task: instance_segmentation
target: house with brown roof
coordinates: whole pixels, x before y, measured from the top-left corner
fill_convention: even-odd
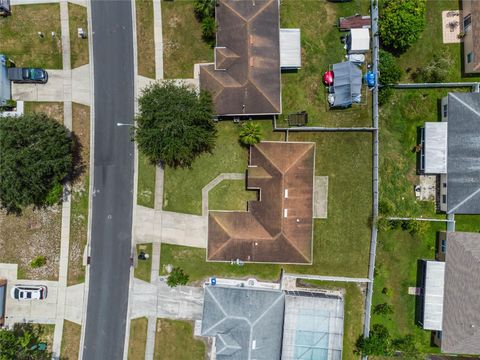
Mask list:
[[[463,31],[464,35],[463,39],[464,57],[464,73],[480,73],[480,1],[476,0],[463,0],[462,3],[463,25]]]
[[[207,261],[233,261],[238,260],[251,262],[312,264],[313,207],[313,196],[315,156],[315,143],[303,142],[262,142],[250,148],[247,176],[247,189],[258,191],[258,200],[248,202],[247,211],[209,211]]]
[[[480,355],[480,233],[448,232],[447,234],[445,262],[433,261],[426,261],[423,281],[421,298],[423,307],[422,324],[425,329],[433,330],[437,342],[441,347],[442,352],[459,354]]]
[[[211,93],[216,115],[223,116],[271,115],[282,113],[281,96],[280,73],[279,4],[278,0],[261,0],[249,1],[227,0],[218,0],[216,8],[216,21],[217,25],[216,46],[214,50],[214,64],[200,65],[200,88]]]

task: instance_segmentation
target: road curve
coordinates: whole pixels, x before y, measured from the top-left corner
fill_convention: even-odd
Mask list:
[[[131,1],[109,1],[93,0],[91,4],[93,44],[94,82],[94,178],[92,202],[92,218],[88,299],[83,352],[83,360],[123,359],[128,300],[131,246],[133,192],[134,148],[130,138],[130,126],[116,126],[117,123],[132,123],[134,115],[134,73],[132,20]]]

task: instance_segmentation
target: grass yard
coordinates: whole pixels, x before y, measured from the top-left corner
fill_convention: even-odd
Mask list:
[[[365,292],[366,290],[355,283],[331,282],[326,282],[311,280],[299,280],[299,286],[314,287],[322,289],[339,290],[344,290],[344,328],[343,345],[342,360],[357,360],[361,357],[354,352],[356,347],[356,342],[363,333],[363,319]]]
[[[70,238],[69,257],[68,280],[68,285],[84,282],[85,274],[85,269],[83,265],[83,254],[87,243],[88,229],[89,186],[89,170],[90,148],[90,108],[87,106],[73,103],[72,112],[72,128],[77,147],[74,156],[76,160],[77,178],[72,185],[71,208]]]
[[[423,216],[428,217],[445,217],[445,214],[436,214],[434,201],[417,201],[414,192],[414,186],[419,183],[419,177],[416,173],[416,153],[412,150],[417,143],[417,134],[418,128],[424,126],[425,121],[439,121],[439,105],[442,97],[447,95],[448,91],[466,91],[464,90],[452,89],[438,90],[422,89],[420,90],[396,90],[390,102],[380,108],[380,151],[379,166],[380,178],[385,180],[380,182],[380,212],[386,215],[413,217]]]
[[[148,321],[146,317],[131,320],[130,325],[130,331],[128,353],[128,360],[145,360],[145,352],[147,336],[147,329]]]
[[[372,184],[372,138],[370,133],[290,133],[289,141],[315,141],[317,145],[316,150],[316,165],[315,173],[319,176],[328,176],[328,219],[314,219],[313,252],[313,266],[286,266],[287,271],[292,272],[342,276],[367,277],[371,232],[372,196],[371,192]]]
[[[150,283],[151,274],[151,270],[152,260],[151,261],[152,253],[152,244],[151,243],[147,244],[136,244],[137,256],[142,251],[149,255],[147,260],[137,260],[137,266],[134,270],[134,276],[139,279],[143,280]]]
[[[480,215],[456,215],[455,218],[456,223],[455,225],[456,231],[475,232],[480,232]]]
[[[155,67],[155,56],[154,33],[154,17],[153,0],[135,0],[136,11],[137,49],[138,73],[140,75],[154,79],[156,78]]]
[[[24,102],[24,113],[31,113],[35,112],[40,113],[44,113],[55,120],[62,124],[63,124],[64,120],[64,106],[62,102]]]
[[[281,267],[277,265],[251,264],[246,264],[242,266],[232,265],[230,263],[216,262],[206,262],[206,249],[166,244],[161,244],[161,258],[160,262],[163,266],[160,270],[160,275],[167,275],[165,268],[166,264],[171,264],[175,267],[181,267],[189,277],[189,282],[201,284],[203,280],[211,276],[220,277],[247,278],[254,277],[259,280],[277,281],[280,277],[280,271]]]
[[[168,167],[165,168],[164,190],[164,199],[163,206],[164,210],[201,215],[201,204],[202,198],[201,193],[201,189],[221,173],[243,173],[246,171],[248,159],[248,153],[246,148],[240,145],[238,139],[240,126],[229,121],[227,122],[219,122],[217,126],[218,134],[215,148],[211,154],[204,154],[196,159],[191,168],[179,168],[175,169]],[[272,133],[272,122],[265,120],[258,121],[262,129],[264,140],[284,140],[284,133]]]
[[[290,265],[284,266],[287,271],[293,272],[343,276],[367,277],[370,240],[371,204],[371,193],[372,139],[370,134],[349,133],[297,134],[290,134],[290,141],[316,141],[316,175],[329,175],[329,192],[328,219],[315,220],[314,227],[313,266],[300,265],[296,266]],[[279,278],[280,265],[247,264],[240,267],[226,263],[206,262],[206,250],[202,249],[162,244],[161,264],[171,264],[182,267],[190,277],[191,282],[211,276],[255,277],[267,280],[275,280]],[[189,177],[185,175],[177,178],[184,178],[185,192],[198,186],[186,179],[199,180],[199,174]],[[223,151],[217,156],[222,156],[232,151]],[[237,166],[244,168],[246,164],[239,162]],[[201,166],[201,170],[212,169],[207,166]],[[229,122],[221,125],[235,126]],[[180,191],[181,196],[186,193]]]
[[[61,206],[57,205],[52,207],[40,209],[34,209],[30,207],[23,210],[21,215],[7,214],[4,210],[0,210],[0,262],[5,263],[14,263],[18,264],[18,279],[54,280],[58,280],[58,272],[60,252],[61,220]],[[47,263],[43,266],[35,269],[30,266],[30,262],[39,256],[44,256]]]
[[[372,314],[372,324],[381,323],[388,328],[393,338],[410,334],[414,336],[423,352],[439,352],[438,348],[430,347],[430,332],[422,329],[416,324],[415,315],[416,297],[408,294],[408,287],[415,287],[417,283],[418,261],[422,259],[435,259],[435,251],[436,231],[446,230],[445,223],[430,223],[427,229],[423,235],[411,235],[408,231],[394,230],[379,233],[376,263],[376,270],[373,302],[373,306],[383,303],[390,303],[393,307],[395,312],[391,315],[378,315]]]
[[[0,18],[0,53],[7,55],[10,59],[14,61],[17,67],[37,67],[51,69],[62,69],[61,37],[60,16],[60,8],[59,4],[36,4],[34,5],[26,5],[12,6],[12,15],[4,18]],[[38,36],[37,32],[44,32],[44,38]],[[51,35],[52,31],[56,34],[55,39]]]
[[[67,360],[74,360],[78,359],[80,343],[81,331],[81,325],[71,322],[67,320],[64,320],[62,341],[61,344],[61,358]]]
[[[355,106],[349,109],[335,110],[328,110],[327,94],[322,83],[322,75],[332,64],[344,61],[344,57],[346,53],[340,40],[341,36],[346,34],[339,31],[336,25],[338,17],[351,15],[358,13],[369,15],[370,0],[360,0],[344,3],[333,3],[325,1],[297,0],[282,0],[281,5],[281,28],[301,28],[302,68],[297,72],[282,72],[282,98],[283,114],[280,118],[279,125],[288,125],[283,119],[290,113],[304,110],[309,113],[309,124],[319,126],[343,126],[347,127],[358,126],[368,126],[372,125],[371,112],[370,93],[365,92],[362,101],[368,103]],[[320,25],[318,19],[322,19]]]
[[[246,190],[246,185],[245,180],[225,180],[221,182],[209,192],[209,210],[240,210],[247,211],[247,201],[252,200],[257,200],[259,192],[251,190]]]
[[[194,1],[161,1],[164,50],[164,76],[166,79],[183,78],[193,78],[193,68],[195,63],[213,62],[213,49],[202,40],[201,25],[196,19],[193,10]]]
[[[399,57],[399,63],[404,70],[409,70],[404,75],[404,81],[411,81],[411,76],[417,69],[429,64],[435,54],[439,55],[446,52],[450,57],[452,61],[447,81],[479,81],[480,77],[473,77],[463,74],[463,51],[460,43],[454,44],[443,44],[442,21],[442,11],[451,10],[457,10],[460,8],[458,0],[431,0],[427,2],[426,27],[419,39],[408,51]]]
[[[155,165],[151,163],[149,159],[140,151],[138,151],[138,174],[137,197],[137,204],[140,205],[151,208],[154,208],[155,204],[155,189],[156,169]]]
[[[157,319],[154,356],[154,360],[169,360],[173,359],[178,360],[202,360],[206,358],[205,344],[202,340],[198,340],[193,337],[193,322],[162,319]]]
[[[86,37],[85,39],[78,37],[78,28],[82,28],[88,35],[87,9],[86,7],[78,5],[72,3],[68,3],[69,23],[70,40],[71,58],[71,67],[72,69],[89,63],[89,51],[88,40]]]

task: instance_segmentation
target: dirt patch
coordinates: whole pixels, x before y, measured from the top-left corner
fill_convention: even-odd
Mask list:
[[[64,319],[63,336],[62,335],[61,351],[62,359],[77,359],[78,357],[80,342],[81,330],[81,326],[75,323],[65,320]]]
[[[31,113],[35,112],[40,113],[44,113],[51,118],[62,124],[64,123],[64,106],[62,102],[25,102],[25,113]]]
[[[9,263],[17,263],[19,267],[18,278],[57,280],[60,254],[61,218],[61,206],[57,205],[43,209],[35,209],[31,207],[24,210],[21,215],[8,214],[3,210],[0,211],[0,262]],[[38,256],[43,256],[47,259],[44,266],[34,269],[30,266],[30,262]]]
[[[75,141],[75,180],[72,186],[72,196],[70,234],[69,260],[68,277],[68,285],[84,282],[85,270],[83,264],[83,254],[87,242],[88,224],[89,181],[90,132],[90,107],[74,103],[72,103],[72,131]]]

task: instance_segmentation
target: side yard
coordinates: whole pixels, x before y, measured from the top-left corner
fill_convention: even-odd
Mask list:
[[[317,126],[335,126],[346,127],[371,126],[371,113],[370,93],[365,91],[362,102],[369,102],[363,105],[356,105],[350,109],[328,110],[327,94],[322,83],[322,77],[324,72],[330,69],[330,65],[343,61],[346,53],[340,40],[341,36],[346,34],[339,31],[335,24],[339,17],[353,15],[357,13],[368,16],[370,1],[366,0],[359,0],[343,3],[336,3],[324,1],[313,1],[283,0],[280,7],[281,13],[281,28],[301,28],[302,67],[299,71],[287,72],[282,72],[282,103],[283,111],[279,125],[287,125],[283,120],[290,113],[306,110],[309,115],[309,124]],[[319,27],[319,19],[321,19],[321,27]]]
[[[85,269],[83,265],[83,256],[85,247],[87,243],[88,223],[89,185],[90,136],[90,108],[87,106],[73,103],[72,116],[73,134],[76,146],[74,156],[76,174],[77,178],[72,185],[71,202],[70,246],[69,251],[68,285],[71,285],[83,282],[85,277]]]
[[[157,319],[155,343],[154,359],[159,360],[168,360],[172,359],[179,360],[204,360],[206,355],[205,344],[203,340],[198,340],[193,337],[193,323],[191,322],[165,319]]]
[[[195,63],[213,62],[213,49],[202,40],[201,26],[195,17],[193,9],[194,1],[161,1],[164,50],[164,76],[166,79],[183,78],[193,78],[193,68]]]
[[[89,63],[89,54],[88,39],[78,37],[78,28],[82,28],[88,35],[87,9],[84,6],[68,3],[69,21],[70,42],[71,56],[71,67],[72,69]]]
[[[62,69],[60,13],[60,8],[59,4],[35,4],[33,5],[24,5],[12,6],[12,16],[0,18],[0,35],[2,40],[0,43],[0,53],[7,55],[19,67],[37,67],[51,69]],[[38,32],[42,32],[45,37],[39,37]],[[53,31],[56,35],[53,39],[51,35]]]
[[[155,79],[156,75],[155,68],[155,56],[154,33],[154,17],[153,0],[135,0],[136,12],[137,50],[138,72],[139,75]]]
[[[393,313],[388,315],[378,315],[373,311],[371,324],[380,323],[388,328],[393,338],[412,334],[423,352],[439,352],[438,347],[431,347],[430,340],[431,332],[424,330],[415,322],[417,297],[408,294],[408,287],[416,287],[418,279],[419,259],[435,259],[435,244],[437,231],[446,230],[445,223],[430,223],[422,234],[414,234],[399,229],[379,233],[377,253],[373,308],[377,305],[387,303],[393,306]]]

